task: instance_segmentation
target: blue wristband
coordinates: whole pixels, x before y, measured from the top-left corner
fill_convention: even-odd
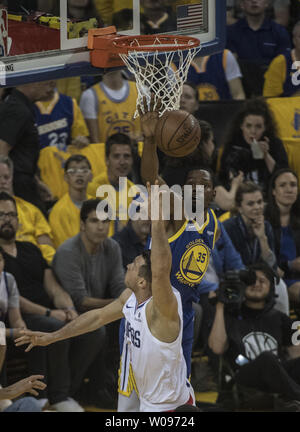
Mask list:
[[[9,337],[13,339],[13,330],[11,327],[9,330]]]

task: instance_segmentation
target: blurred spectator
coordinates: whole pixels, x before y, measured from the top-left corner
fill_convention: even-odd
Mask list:
[[[16,238],[19,241],[28,241],[39,247],[44,257],[50,264],[55,253],[55,250],[53,245],[51,229],[47,221],[39,209],[30,203],[18,197],[14,196],[13,185],[12,186],[13,178],[13,162],[6,156],[0,156],[0,192],[5,192],[13,196],[16,202],[19,223]]]
[[[277,97],[281,96],[284,97],[293,96],[300,93],[299,66],[298,68],[295,62],[300,62],[300,21],[298,21],[293,28],[293,39],[294,47],[292,51],[288,51],[276,57],[271,63],[265,75],[264,89],[263,92],[264,97]]]
[[[15,88],[0,106],[0,154],[7,156],[9,155],[14,164],[14,177],[13,179],[14,191],[16,195],[35,205],[45,212],[45,207],[40,196],[39,190],[43,185],[37,178],[37,163],[39,155],[39,147],[38,132],[35,123],[34,102],[46,96],[51,89],[48,82],[42,82],[19,86]]]
[[[132,120],[136,109],[137,91],[135,83],[124,78],[121,70],[116,70],[105,73],[101,82],[83,92],[81,97],[80,106],[88,128],[91,142],[94,143],[105,142],[108,137],[116,133],[124,133],[128,134],[133,138],[139,137],[140,133],[140,126],[139,119]]]
[[[287,285],[290,300],[298,306],[300,302],[300,200],[298,184],[298,178],[295,172],[289,169],[282,169],[275,172],[270,182],[269,191],[269,197],[266,209],[266,217],[271,224],[273,229],[275,240],[275,250],[281,275]]]
[[[110,233],[110,235],[119,231],[125,226],[128,220],[128,209],[134,197],[138,191],[137,187],[127,178],[131,172],[133,165],[133,149],[132,142],[129,136],[122,133],[111,135],[106,141],[105,148],[107,172],[97,175],[88,186],[88,194],[93,197],[96,197],[98,188],[103,185],[107,193],[107,188],[112,186],[116,196],[116,203],[113,205],[108,196],[108,200],[112,206],[116,206],[116,218],[113,222],[113,229]],[[132,188],[133,195],[129,196],[128,191]],[[104,196],[97,195],[102,198],[104,198]],[[122,183],[120,182],[124,179]]]
[[[260,96],[263,90],[264,74],[267,67],[276,56],[283,53],[291,48],[291,41],[288,31],[280,25],[266,17],[266,12],[268,5],[268,0],[241,0],[240,4],[246,18],[240,19],[235,23],[227,27],[227,48],[237,55],[242,72],[244,89],[247,97],[256,96]]]
[[[192,82],[188,81],[186,81],[183,85],[182,93],[180,99],[180,109],[181,109],[190,113],[194,115],[196,114],[199,108],[199,96],[196,85]]]
[[[76,235],[65,242],[58,249],[54,258],[53,267],[56,275],[64,288],[71,296],[75,304],[77,309],[81,312],[95,308],[102,307],[112,302],[114,298],[118,297],[125,287],[124,282],[124,272],[122,266],[121,250],[116,241],[108,237],[109,223],[108,219],[101,221],[97,216],[96,212],[97,206],[101,201],[98,199],[91,199],[84,202],[80,212],[80,232]]]
[[[248,181],[240,185],[237,190],[235,199],[236,205],[237,215],[225,221],[224,226],[235,248],[240,255],[245,266],[247,266],[262,261],[277,270],[277,265],[275,251],[275,244],[273,231],[271,225],[264,217],[264,203],[263,194],[261,188],[254,183]],[[280,279],[275,288],[277,297],[276,300],[276,308],[288,314],[289,309],[289,304],[287,291],[285,283]]]
[[[66,240],[71,237],[79,233],[80,227],[80,210],[84,201],[92,197],[87,195],[87,191],[88,183],[92,180],[91,167],[89,161],[85,156],[79,155],[73,155],[65,162],[64,171],[65,173],[64,178],[68,185],[68,192],[60,199],[59,199],[50,212],[49,217],[49,223],[52,230],[54,242],[56,248]]]
[[[216,285],[213,291],[215,291],[218,287],[219,281],[225,272],[229,270],[239,270],[245,267],[243,263],[240,255],[235,248],[230,238],[225,229],[224,224],[219,224],[220,229],[221,233],[219,238],[216,243],[215,247],[212,251],[208,269],[205,274],[201,283],[210,282],[214,283]]]
[[[20,312],[20,307],[19,294],[15,280],[12,274],[3,271],[4,267],[4,251],[0,246],[0,334],[0,374],[3,373],[3,364],[5,360],[6,348],[6,339],[10,339],[12,344],[14,339],[21,335],[20,330],[27,328]],[[38,378],[29,377],[10,386],[3,389],[0,384],[0,412],[28,411],[42,411],[39,404],[34,398],[28,398],[22,399],[14,403],[11,400],[27,392],[32,392],[32,394],[37,394],[33,389],[34,387],[43,389],[47,386],[38,380]],[[8,325],[7,329],[4,323]],[[29,384],[32,379],[32,385]],[[7,381],[5,376],[3,379]],[[39,376],[40,380],[43,377]]]
[[[131,8],[124,8],[113,14],[112,23],[116,28],[118,32],[121,31],[127,30],[131,30],[133,27],[133,9]]]
[[[220,179],[225,187],[229,184],[230,180],[241,172],[243,173],[246,180],[250,180],[260,184],[265,189],[267,189],[269,179],[274,170],[279,168],[288,166],[288,161],[285,149],[281,141],[277,136],[276,125],[266,103],[262,100],[258,99],[248,101],[235,117],[231,123],[228,135],[221,158],[221,162]]]
[[[77,316],[71,297],[61,288],[38,248],[29,242],[19,242],[15,240],[18,222],[17,209],[13,198],[3,191],[0,195],[0,210],[2,217],[0,224],[0,244],[4,250],[5,270],[14,275],[20,294],[20,303],[23,318],[28,328],[39,331],[55,331]],[[48,387],[47,395],[52,408],[61,411],[72,411],[83,412],[82,408],[70,395],[74,394],[79,387],[86,371],[98,351],[97,345],[102,339],[102,332],[93,332],[83,337],[81,336],[71,341],[58,342],[49,349],[39,348],[28,353],[28,366],[30,373],[40,374],[45,376]]]
[[[141,27],[141,34],[150,34],[171,32],[176,30],[176,18],[172,11],[172,9],[167,7],[166,0],[141,0],[141,5],[143,9],[143,14],[142,12],[140,17]]]
[[[10,338],[12,340],[20,335],[19,331],[27,327],[21,315],[20,308],[20,303],[19,294],[17,286],[16,281],[13,275],[4,271],[5,262],[4,255],[4,251],[0,245],[0,320],[8,324],[8,329],[6,326],[6,338]],[[2,216],[0,219],[3,220]]]
[[[291,3],[290,0],[274,0],[273,4],[274,16],[274,21],[286,28],[288,29],[289,28],[291,16],[290,15],[290,7]]]
[[[98,27],[103,27],[103,22],[94,3],[94,0],[68,0],[67,2],[68,8],[67,13],[69,19],[73,19],[77,21],[84,20],[88,20],[92,18],[96,18],[98,23]],[[56,16],[60,16],[60,2],[55,1],[53,6],[52,13]]]
[[[59,281],[72,298],[76,307],[80,313],[97,308],[101,308],[109,304],[120,295],[125,288],[124,273],[120,246],[116,241],[108,237],[110,223],[108,219],[102,221],[98,218],[97,207],[101,203],[98,199],[84,201],[80,214],[80,233],[64,242],[58,249],[53,262],[54,271]],[[103,392],[107,389],[108,397],[112,402],[116,404],[117,394],[111,395],[117,391],[117,385],[115,381],[119,361],[118,328],[114,326],[100,329],[106,337],[106,344],[99,344],[100,352],[90,372],[90,394],[91,402],[104,407],[103,403],[109,404],[108,400],[103,400]]]
[[[150,228],[151,224],[150,220],[129,220],[126,226],[119,232],[114,235],[113,239],[117,241],[120,246],[122,254],[122,260],[124,269],[126,270],[128,264],[132,263],[137,256],[142,254],[146,247],[148,237],[150,234]]]
[[[262,190],[259,186],[251,182],[245,182],[238,187],[235,200],[236,202],[237,215],[224,222],[225,228],[232,241],[235,248],[241,255],[244,265],[250,265],[262,259],[270,266],[276,268],[276,260],[274,252],[274,238],[272,228],[268,221],[264,221],[264,202]]]
[[[51,89],[45,97],[40,99],[35,105],[36,121],[38,127],[40,147],[41,149],[48,146],[54,146],[63,151],[66,151],[68,145],[72,144],[74,146],[81,148],[89,144],[88,138],[89,133],[80,109],[75,99],[59,93],[56,89],[56,81],[53,80],[48,82]]]
[[[197,87],[199,95],[199,100],[203,101],[216,100],[241,99],[245,99],[245,96],[241,80],[242,75],[238,64],[232,53],[226,49],[219,53],[218,53],[203,57],[199,56],[194,59],[189,69],[187,78],[189,82],[193,82]]]
[[[41,405],[37,400],[31,397],[24,397],[14,402],[10,399],[15,399],[28,392],[35,396],[39,395],[37,390],[45,390],[46,384],[39,380],[45,378],[41,375],[33,375],[35,376],[30,376],[4,388],[0,384],[0,412],[41,412]],[[5,333],[6,331],[4,323],[0,320],[0,373],[1,375],[6,354],[6,340]]]
[[[265,14],[268,6],[268,0],[241,0],[241,7],[244,12],[245,18],[239,20],[234,24],[227,27],[227,48],[237,55],[240,60],[245,60],[263,65],[268,65],[272,59],[286,50],[291,48],[291,44],[290,37],[286,29],[273,21],[266,18]]]

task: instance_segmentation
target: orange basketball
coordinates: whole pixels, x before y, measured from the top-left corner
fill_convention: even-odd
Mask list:
[[[198,120],[191,114],[182,110],[176,110],[172,111],[167,111],[159,118],[155,133],[156,142],[161,151],[162,151],[167,155],[174,157],[183,157],[193,152],[197,147],[200,141],[201,135],[201,130]]]

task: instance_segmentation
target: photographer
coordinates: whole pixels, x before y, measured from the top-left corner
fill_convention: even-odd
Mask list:
[[[274,309],[274,271],[264,263],[258,263],[249,267],[246,277],[240,273],[226,275],[220,286],[217,297],[215,314],[208,342],[210,349],[219,356],[224,354],[224,358],[230,366],[234,374],[234,381],[237,385],[269,393],[277,393],[283,400],[281,408],[285,410],[300,411],[300,345],[292,347],[292,320],[284,314]]]

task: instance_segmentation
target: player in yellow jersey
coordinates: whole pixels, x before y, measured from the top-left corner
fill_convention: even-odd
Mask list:
[[[134,138],[138,137],[140,133],[140,124],[139,119],[133,120],[133,115],[136,109],[137,91],[135,83],[127,80],[122,76],[122,71],[118,70],[106,73],[101,82],[83,92],[80,103],[80,106],[89,130],[91,142],[97,143],[101,142],[105,142],[108,137],[116,133],[122,133],[127,134]]]

